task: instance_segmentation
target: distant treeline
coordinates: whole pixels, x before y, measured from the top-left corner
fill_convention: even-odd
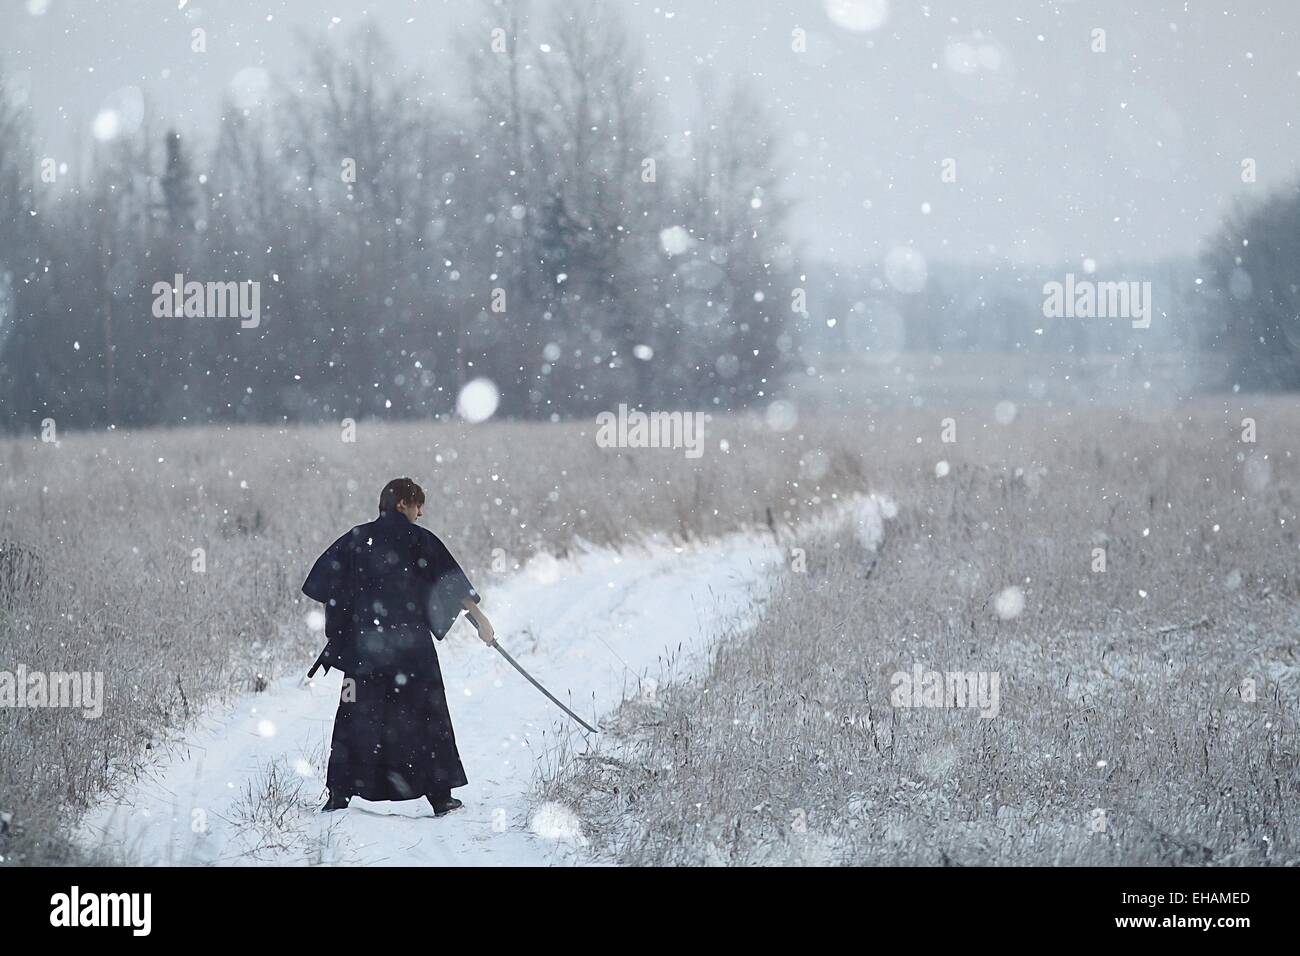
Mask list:
[[[89,154],[66,164],[35,152],[29,111],[0,68],[0,429],[33,431],[45,417],[69,427],[245,420],[258,421],[427,416],[452,412],[463,384],[486,377],[500,394],[499,415],[533,418],[590,415],[619,406],[731,409],[768,400],[786,372],[815,366],[819,351],[1044,351],[1080,354],[1196,351],[1216,387],[1300,388],[1300,185],[1235,209],[1196,260],[1114,264],[926,263],[910,248],[867,266],[797,261],[788,232],[783,158],[774,123],[752,88],[699,77],[699,106],[692,117],[668,118],[628,27],[600,0],[518,0],[485,5],[481,24],[462,38],[457,95],[402,67],[372,28],[333,41],[304,42],[301,63],[284,74],[233,86],[215,130],[179,130],[148,115],[122,133],[106,120]],[[1068,276],[1087,281],[1150,283],[1151,325],[1135,329],[1127,318],[1045,318],[1044,285]],[[202,285],[197,295],[172,295],[174,277]]]
[[[1253,202],[1239,203],[1207,246],[1202,260],[1206,270],[1202,319],[1199,328],[1201,346],[1220,356],[1221,381],[1249,389],[1300,389],[1300,181],[1295,181]]]
[[[47,416],[68,427],[244,420],[313,420],[450,413],[463,383],[485,376],[501,394],[498,414],[534,418],[590,414],[625,403],[663,407],[736,408],[767,394],[793,357],[788,327],[794,270],[779,152],[772,124],[751,89],[700,78],[699,114],[668,124],[628,27],[599,0],[485,6],[482,27],[462,39],[465,97],[441,96],[426,78],[399,69],[383,40],[369,27],[338,42],[306,43],[298,72],[273,78],[267,93],[233,90],[216,130],[178,130],[151,117],[119,136],[107,121],[85,162],[65,168],[34,153],[31,115],[0,72],[0,427],[32,431]],[[171,316],[173,301],[193,313],[234,308],[256,281],[258,318]],[[175,299],[160,287],[178,275],[216,294]]]
[[[812,351],[886,354],[894,352],[1022,352],[1051,354],[1133,356],[1184,352],[1202,387],[1259,390],[1300,388],[1300,186],[1298,182],[1236,207],[1204,244],[1199,257],[1175,257],[1153,262],[1030,264],[1011,262],[907,264],[915,276],[905,276],[904,291],[890,278],[888,262],[855,267],[829,262],[807,262],[809,313],[796,326],[800,343]],[[1101,290],[1126,284],[1150,314],[1139,329],[1137,314],[1116,317],[1043,314],[1050,283],[1070,289],[1088,283]]]
[[[864,354],[898,352],[1020,352],[1078,356],[1167,354],[1197,347],[1208,301],[1203,291],[1208,267],[1192,258],[1172,258],[1164,261],[1103,266],[1084,263],[1028,264],[1008,261],[979,263],[939,262],[927,264],[924,284],[912,292],[901,292],[891,284],[884,268],[872,264],[854,269],[831,263],[805,262],[809,277],[811,314],[800,325],[800,341],[824,351]],[[1045,315],[1048,285],[1081,286],[1087,282],[1102,290],[1115,286],[1127,286],[1129,314],[1108,317],[1104,315]],[[1138,306],[1150,314],[1139,319]]]

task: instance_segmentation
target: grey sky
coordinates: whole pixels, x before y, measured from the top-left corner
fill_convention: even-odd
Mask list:
[[[848,261],[875,260],[897,245],[913,245],[930,259],[981,259],[1005,255],[1027,261],[1150,259],[1193,251],[1235,195],[1258,194],[1293,177],[1300,165],[1300,135],[1291,116],[1300,86],[1296,36],[1300,4],[1278,0],[1089,0],[957,0],[929,3],[875,0],[609,0],[623,7],[639,36],[675,127],[683,128],[698,67],[753,77],[788,142],[789,193],[800,200],[797,233],[806,250]],[[476,2],[454,0],[209,0],[180,4],[180,0],[4,0],[0,60],[29,84],[40,153],[73,163],[97,113],[123,86],[141,88],[158,124],[206,135],[233,77],[250,66],[280,73],[296,65],[297,30],[325,30],[334,16],[350,28],[367,13],[381,25],[403,61],[436,77],[455,56],[456,35],[468,23],[478,23]],[[191,53],[188,32],[197,25],[208,31],[208,53]],[[1243,184],[1241,162],[1249,156],[1257,162],[1258,183]],[[1091,52],[1093,28],[1106,30],[1106,53]],[[941,182],[942,162],[956,159],[957,182]],[[792,50],[794,29],[807,30],[807,52]]]

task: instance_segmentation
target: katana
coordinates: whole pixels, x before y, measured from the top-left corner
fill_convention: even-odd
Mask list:
[[[600,733],[597,729],[587,723],[567,706],[559,700],[530,674],[497,642],[493,641],[492,646],[523,676],[534,686],[568,715],[592,733]]]

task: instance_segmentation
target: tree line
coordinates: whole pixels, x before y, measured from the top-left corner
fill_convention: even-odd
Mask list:
[[[1300,180],[1295,180],[1254,201],[1238,201],[1205,247],[1201,260],[1205,273],[1198,331],[1201,347],[1216,356],[1216,384],[1250,390],[1300,389]]]
[[[337,41],[305,43],[301,64],[254,103],[229,95],[214,130],[188,131],[145,119],[135,131],[96,142],[81,167],[65,171],[34,153],[31,115],[0,72],[0,418],[9,429],[29,430],[46,417],[70,427],[449,414],[464,383],[486,377],[499,392],[498,414],[531,419],[586,415],[620,404],[731,409],[765,397],[793,355],[787,323],[794,269],[776,128],[753,90],[700,77],[696,115],[670,123],[629,27],[600,0],[485,3],[481,24],[461,39],[464,98],[446,97],[420,72],[396,66],[393,52],[373,25]],[[259,283],[260,321],[196,315],[157,316],[158,287],[180,275],[187,283]]]

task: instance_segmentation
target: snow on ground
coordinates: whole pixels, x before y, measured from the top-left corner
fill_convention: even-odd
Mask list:
[[[536,806],[531,797],[536,770],[552,766],[566,743],[581,751],[585,734],[478,638],[463,618],[438,648],[460,752],[471,783],[454,792],[467,806],[443,818],[435,818],[426,800],[374,804],[355,798],[347,810],[328,814],[314,812],[323,801],[323,768],[342,678],[337,670],[306,685],[301,677],[286,678],[206,717],[159,761],[148,776],[86,816],[82,839],[137,864],[172,864],[529,865],[581,860],[581,826],[563,806]],[[744,621],[757,610],[769,571],[784,555],[769,537],[736,535],[714,543],[678,548],[660,544],[640,553],[601,550],[563,561],[542,557],[500,585],[486,589],[484,606],[497,629],[499,642],[533,675],[591,724],[638,691],[638,677],[661,681],[674,668],[705,666],[709,644],[730,624]],[[249,795],[278,794],[259,803]]]
[[[373,803],[356,798],[347,810],[323,815],[324,769],[342,677],[338,670],[307,683],[300,677],[284,678],[228,707],[215,709],[158,759],[148,774],[85,816],[80,833],[83,842],[131,864],[536,865],[583,861],[581,823],[566,806],[538,804],[532,795],[537,772],[553,767],[567,748],[582,751],[587,734],[521,677],[461,619],[438,649],[458,744],[470,784],[455,791],[466,807],[439,819],[425,800]],[[542,555],[500,585],[485,588],[484,603],[501,643],[526,669],[590,723],[664,679],[706,667],[712,642],[730,626],[747,626],[759,612],[771,571],[789,555],[767,535],[749,534],[681,547],[655,543],[633,551],[594,550],[564,561]],[[896,508],[889,499],[870,496],[845,501],[805,524],[804,532],[824,532],[846,523],[873,549]]]

